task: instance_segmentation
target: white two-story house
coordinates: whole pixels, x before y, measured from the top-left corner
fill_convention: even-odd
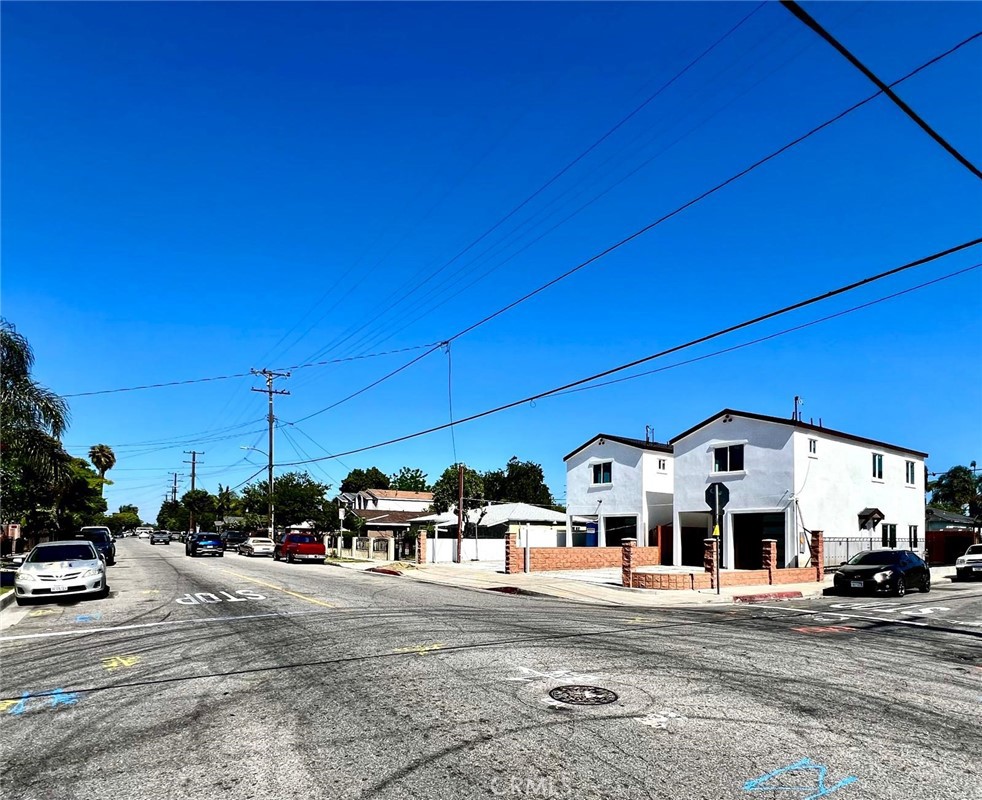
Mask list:
[[[712,535],[713,521],[705,490],[716,481],[726,486],[729,496],[720,524],[721,565],[733,570],[760,568],[763,539],[776,539],[779,566],[808,566],[811,531],[822,531],[826,540],[826,563],[845,560],[836,554],[846,538],[864,546],[904,547],[923,552],[925,527],[925,453],[795,420],[725,409],[671,440],[674,456],[673,564],[696,566],[702,565],[704,539]]]
[[[566,456],[567,545],[580,546],[619,546],[624,538],[635,538],[640,545],[657,544],[658,533],[672,523],[673,458],[671,445],[599,433]],[[586,533],[577,532],[586,521]]]

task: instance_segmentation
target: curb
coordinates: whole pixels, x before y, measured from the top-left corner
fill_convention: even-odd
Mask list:
[[[733,603],[749,603],[764,602],[776,600],[798,599],[804,596],[801,591],[781,591],[777,592],[772,592],[744,595],[736,595],[732,597]]]
[[[371,567],[364,570],[364,572],[397,576],[403,576],[403,572],[394,569],[383,567]]]
[[[12,590],[1,596],[0,597],[0,611],[6,609],[9,605],[13,604],[15,597],[15,592]]]

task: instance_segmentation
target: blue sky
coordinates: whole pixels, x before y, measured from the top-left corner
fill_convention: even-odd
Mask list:
[[[756,4],[4,3],[2,8],[3,312],[35,346],[37,379],[64,395],[368,355],[442,341],[721,181],[873,92],[867,80],[777,4],[767,4],[605,141],[462,256],[453,259],[741,20]],[[882,96],[727,188],[482,327],[345,404],[277,433],[278,464],[355,449],[448,421],[449,358],[456,418],[592,374],[975,237],[982,221],[982,186]],[[512,455],[542,463],[553,494],[564,496],[563,454],[599,431],[643,438],[646,424],[664,441],[723,407],[790,416],[794,394],[805,397],[804,414],[834,428],[930,452],[931,470],[982,459],[982,268],[855,313],[745,349],[622,383],[535,402],[431,437],[310,465],[312,476],[336,485],[353,467],[420,467],[434,480],[455,457],[480,470],[502,466]],[[241,447],[265,447],[265,401],[252,378],[70,399],[73,423],[64,441],[75,454],[100,441],[117,449],[109,506],[134,501],[152,519],[173,470],[188,487],[184,450],[203,450],[200,485],[239,484],[261,468],[264,458]],[[893,81],[982,28],[982,5],[975,3],[808,3],[805,7],[885,80]],[[897,88],[902,97],[977,165],[982,163],[982,40],[977,40]],[[362,388],[424,351],[416,350],[298,370],[279,385],[292,393],[277,399],[277,417],[294,422]],[[648,366],[664,366],[831,314],[982,262],[978,248]]]

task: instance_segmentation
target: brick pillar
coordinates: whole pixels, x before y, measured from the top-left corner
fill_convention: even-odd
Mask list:
[[[715,589],[716,569],[716,562],[718,547],[718,542],[716,537],[704,539],[704,569],[710,576],[710,587]]]
[[[762,540],[762,568],[768,570],[768,584],[774,584],[774,573],[777,568],[777,540],[772,539]]]
[[[811,536],[810,551],[811,566],[815,569],[816,573],[815,581],[820,582],[824,580],[824,536],[822,531],[813,531]]]
[[[513,574],[522,573],[524,568],[523,564],[524,556],[522,551],[517,544],[517,534],[513,533],[508,533],[505,539],[505,570],[506,574]]]
[[[624,538],[622,542],[622,586],[628,587],[632,587],[633,559],[634,549],[636,545],[635,540]]]
[[[417,538],[416,561],[417,564],[423,564],[427,563],[427,534],[426,530],[419,530]]]

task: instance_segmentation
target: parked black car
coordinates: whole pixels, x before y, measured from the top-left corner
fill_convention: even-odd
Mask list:
[[[82,539],[91,542],[99,553],[104,556],[107,566],[113,566],[116,562],[116,547],[115,542],[108,528],[101,526],[88,526],[81,529],[79,533],[75,535],[74,539]]]
[[[918,588],[923,592],[929,592],[931,587],[931,578],[929,566],[916,554],[908,550],[884,550],[863,551],[842,564],[834,574],[834,587],[838,593],[859,592],[888,592],[900,597],[905,595],[908,589]]]
[[[149,541],[151,545],[158,544],[165,544],[169,545],[171,538],[169,531],[156,530],[151,533]]]
[[[221,537],[216,533],[197,533],[190,536],[186,544],[186,555],[193,557],[207,554],[222,557],[224,549],[223,543]]]
[[[225,531],[220,535],[226,549],[236,550],[238,546],[249,538],[249,534],[237,531]]]

